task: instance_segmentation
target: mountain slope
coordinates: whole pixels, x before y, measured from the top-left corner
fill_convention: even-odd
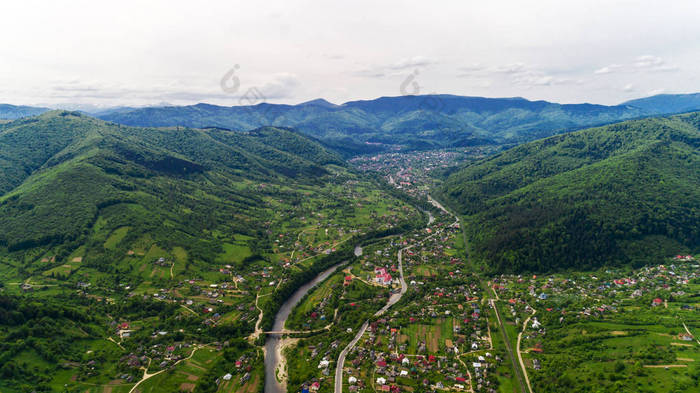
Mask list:
[[[5,120],[13,120],[25,117],[35,116],[50,110],[48,108],[25,106],[18,106],[6,104],[0,104],[0,119]]]
[[[342,161],[319,144],[290,130],[266,128],[244,133],[219,130],[129,128],[111,124],[73,112],[57,111],[3,125],[0,129],[0,192],[0,244],[12,251],[52,244],[75,247],[69,243],[85,238],[99,213],[117,204],[115,221],[141,223],[141,233],[155,232],[162,239],[173,238],[167,232],[179,232],[203,248],[207,237],[197,232],[204,229],[213,230],[223,223],[231,232],[254,233],[257,229],[249,223],[261,218],[264,203],[255,188],[260,182],[315,185],[330,173],[324,166],[329,164],[342,165]],[[170,222],[169,228],[158,228],[157,222]]]
[[[644,110],[650,113],[659,114],[668,114],[688,112],[696,110],[700,110],[700,93],[692,94],[662,94],[644,98],[632,100],[626,102],[622,104],[636,107]]]
[[[465,216],[465,229],[470,241],[471,257],[497,271],[543,271],[570,267],[588,268],[608,263],[643,263],[652,261],[655,257],[700,247],[700,153],[700,112],[681,116],[633,121],[556,136],[523,145],[464,168],[451,176],[440,191],[441,197]]]
[[[347,154],[366,152],[367,142],[401,146],[408,149],[425,149],[495,143],[519,143],[555,134],[567,129],[603,124],[646,115],[647,111],[631,106],[607,106],[586,104],[564,105],[542,101],[531,101],[521,98],[488,98],[445,95],[384,97],[373,100],[349,102],[341,105],[334,105],[322,100],[316,100],[297,105],[265,105],[224,107],[204,104],[180,107],[164,107],[123,110],[99,115],[102,119],[132,126],[156,126],[219,127],[240,130],[249,130],[266,125],[294,127],[304,133],[318,138],[332,145],[345,148]]]

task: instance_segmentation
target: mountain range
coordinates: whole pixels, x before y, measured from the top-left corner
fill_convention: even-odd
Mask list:
[[[264,126],[279,126],[292,127],[307,135],[317,138],[346,156],[397,149],[418,150],[492,144],[513,145],[573,130],[625,120],[664,114],[671,114],[700,109],[700,95],[696,94],[660,95],[630,101],[614,106],[587,104],[560,104],[543,101],[530,101],[523,98],[494,98],[435,95],[384,97],[372,100],[353,101],[338,105],[319,99],[295,105],[261,104],[249,106],[219,106],[206,104],[136,108],[122,107],[96,111],[93,115],[107,121],[131,126],[148,127],[162,127],[175,126],[199,128],[213,127],[242,131],[255,129]],[[12,119],[44,112],[46,108],[11,107],[6,105],[0,108],[0,118]]]

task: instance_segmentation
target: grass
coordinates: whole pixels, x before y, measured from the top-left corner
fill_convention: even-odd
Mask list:
[[[121,227],[113,231],[107,239],[104,244],[105,249],[114,250],[119,243],[124,239],[131,227],[125,226],[126,227]]]

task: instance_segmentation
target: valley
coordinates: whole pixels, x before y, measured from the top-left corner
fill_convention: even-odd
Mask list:
[[[679,232],[669,229],[657,250],[632,263],[579,265],[575,262],[537,265],[525,256],[515,258],[521,265],[500,264],[479,245],[489,231],[489,197],[521,187],[549,191],[552,186],[538,174],[565,177],[612,158],[619,169],[639,154],[656,159],[656,152],[683,156],[673,168],[696,166],[697,133],[695,115],[617,124],[614,144],[622,152],[580,147],[577,137],[589,144],[611,145],[595,128],[507,149],[487,146],[384,153],[356,157],[347,162],[320,144],[290,130],[269,128],[241,134],[220,130],[127,128],[66,112],[39,115],[37,124],[23,120],[3,124],[0,140],[10,153],[5,160],[34,158],[35,151],[14,148],[18,135],[47,133],[57,128],[80,131],[57,145],[30,170],[5,179],[9,191],[0,200],[6,229],[22,224],[25,231],[5,231],[0,256],[2,319],[2,390],[14,393],[39,388],[45,391],[142,393],[168,391],[215,392],[413,392],[446,390],[515,393],[571,391],[694,391],[700,382],[700,343],[696,337],[700,266],[684,244],[695,244],[693,228],[685,227],[683,238],[669,240]],[[684,183],[695,181],[680,172],[662,177],[694,206],[695,190]],[[84,184],[114,188],[104,195],[80,190],[73,174],[89,170],[93,177]],[[508,157],[530,150],[546,156],[553,169]],[[35,237],[44,228],[60,228],[61,238]],[[525,183],[512,183],[514,174],[533,164]],[[485,196],[463,196],[450,188],[470,181],[477,185],[458,189],[463,193],[483,192]],[[119,139],[126,136],[140,148],[126,152]],[[73,217],[73,211],[93,211],[94,217]],[[207,146],[192,151],[185,139]],[[575,144],[580,153],[572,156],[566,146]],[[693,210],[679,210],[692,222]],[[466,200],[480,200],[478,207],[462,203]]]
[[[699,393],[700,385],[700,82],[697,74],[700,7],[695,1],[581,1],[294,1],[70,1],[0,1],[0,357],[0,393]]]

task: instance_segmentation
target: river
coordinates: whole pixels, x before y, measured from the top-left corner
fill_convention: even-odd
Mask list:
[[[282,338],[282,334],[269,334],[265,346],[265,393],[284,393],[285,389],[278,381],[276,377],[276,373],[281,361],[280,357]],[[276,332],[283,331],[286,321],[293,309],[297,304],[310,289],[330,276],[337,268],[346,262],[342,262],[322,272],[309,282],[300,287],[280,308],[275,317],[272,331]],[[360,255],[363,250],[359,248]],[[357,247],[355,251],[357,254]]]

